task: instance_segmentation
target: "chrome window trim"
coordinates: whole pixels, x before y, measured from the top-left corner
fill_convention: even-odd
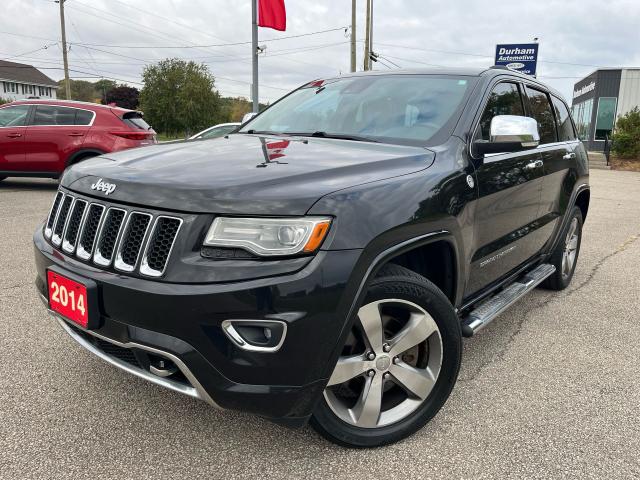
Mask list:
[[[163,275],[166,270],[170,258],[183,223],[182,219],[178,217],[160,215],[155,218],[153,227],[146,243],[139,271],[141,275],[152,277],[159,277]],[[147,256],[150,244],[160,219],[164,218],[178,220],[179,224],[171,246],[167,255],[167,260],[162,271],[155,270],[150,267],[147,262]]]
[[[59,211],[61,202],[64,198],[64,192],[58,191],[54,197],[54,199],[50,208],[50,212],[45,223],[44,236],[48,239],[50,238],[53,232],[53,228],[57,219],[57,215]],[[58,195],[62,195],[61,199],[55,214],[54,214],[53,209],[55,205],[56,200],[58,197]],[[53,213],[54,217],[51,228],[48,228],[47,225]]]
[[[150,219],[145,230],[138,254],[133,265],[129,265],[122,260],[123,238],[119,243],[116,251],[114,265],[115,269],[126,272],[134,272],[142,253],[145,248],[145,243],[148,239],[149,230],[153,223],[153,215],[146,212],[144,212],[133,210],[128,214],[125,226],[123,230],[123,236],[134,214],[142,215],[146,216]]]
[[[65,219],[65,225],[64,225],[60,236],[55,235],[55,230],[60,219],[59,216],[66,200],[69,196],[71,199],[71,204],[70,209],[72,208],[74,200],[73,196],[69,194],[65,194],[63,199],[62,199],[57,213],[55,222],[53,226],[52,233],[51,241],[54,246],[60,247],[62,240],[66,227],[66,223],[69,218]]]
[[[100,215],[98,226],[96,232],[96,236],[93,243],[92,250],[87,252],[82,245],[81,242],[82,237],[86,228],[86,221],[88,218],[88,216],[83,225],[80,234],[76,251],[76,256],[81,259],[87,261],[91,258],[94,248],[95,250],[96,244],[97,236],[101,228],[102,223],[105,216],[104,214],[106,209],[106,207],[100,203],[90,202],[87,208],[88,210],[94,205],[102,209]]]
[[[100,226],[100,229],[96,237],[96,241],[94,248],[93,262],[98,265],[106,267],[110,266],[115,255],[115,252],[118,246],[124,223],[127,221],[127,211],[118,207],[109,207],[106,212]],[[120,211],[124,213],[124,216],[118,230],[114,243],[114,251],[109,259],[102,256],[99,247],[106,221],[111,211]]]
[[[73,208],[79,203],[84,203],[85,207],[81,218],[80,218],[77,235],[76,236],[75,242],[72,246],[66,239],[68,224],[63,235],[63,239],[62,248],[65,252],[73,254],[75,249],[78,244],[81,231],[88,212],[88,208],[89,202],[83,199],[76,198],[72,207],[71,214],[73,214]],[[71,218],[70,218],[68,223],[70,222]]]

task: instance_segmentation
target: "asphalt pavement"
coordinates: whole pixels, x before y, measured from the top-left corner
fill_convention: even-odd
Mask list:
[[[147,383],[113,368],[82,349],[47,315],[33,288],[34,270],[31,235],[48,210],[57,184],[48,180],[6,180],[0,183],[0,479],[46,479],[319,478],[379,479],[468,478],[640,478],[640,173],[594,170],[591,176],[592,194],[577,271],[569,289],[562,292],[535,290],[473,339],[466,340],[460,379],[444,408],[427,427],[401,443],[374,450],[350,450],[331,445],[308,428],[293,431],[247,414],[216,410],[203,403]]]

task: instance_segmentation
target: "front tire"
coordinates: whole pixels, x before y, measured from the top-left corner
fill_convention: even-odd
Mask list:
[[[438,412],[449,396],[457,378],[461,357],[461,333],[459,320],[449,300],[433,283],[411,271],[396,265],[387,265],[371,284],[322,398],[312,417],[311,424],[323,436],[333,442],[347,447],[375,447],[399,441],[420,429]]]
[[[556,271],[542,283],[542,287],[547,289],[559,291],[568,287],[573,277],[577,263],[580,250],[582,233],[583,221],[582,211],[579,207],[574,206],[571,212],[570,220],[561,235],[561,240],[551,256],[550,263],[556,267]]]

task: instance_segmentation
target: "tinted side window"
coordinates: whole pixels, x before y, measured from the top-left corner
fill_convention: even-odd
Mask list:
[[[489,99],[481,118],[479,130],[475,139],[490,140],[490,125],[493,117],[499,115],[515,115],[524,116],[524,110],[518,84],[512,83],[500,83],[494,87],[489,97]]]
[[[537,122],[540,135],[540,144],[557,142],[554,117],[551,108],[547,94],[541,91],[531,88],[527,86],[526,89],[531,109],[531,115]]]
[[[43,126],[58,125],[74,125],[75,119],[76,109],[71,108],[47,105],[39,105],[36,107],[33,125]]]
[[[29,105],[20,105],[18,106],[8,107],[0,109],[0,127],[8,127],[25,126],[29,109]]]
[[[576,139],[575,134],[568,110],[564,103],[560,100],[552,96],[552,100],[556,116],[558,131],[559,141],[570,141]]]
[[[75,123],[75,125],[88,125],[90,124],[92,119],[93,119],[94,113],[90,111],[84,110],[76,110]]]

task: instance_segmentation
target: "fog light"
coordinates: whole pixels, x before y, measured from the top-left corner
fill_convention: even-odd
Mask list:
[[[244,350],[260,352],[274,352],[280,349],[285,339],[287,330],[287,325],[284,321],[274,320],[224,320],[221,325],[223,330],[229,339],[238,347]]]

